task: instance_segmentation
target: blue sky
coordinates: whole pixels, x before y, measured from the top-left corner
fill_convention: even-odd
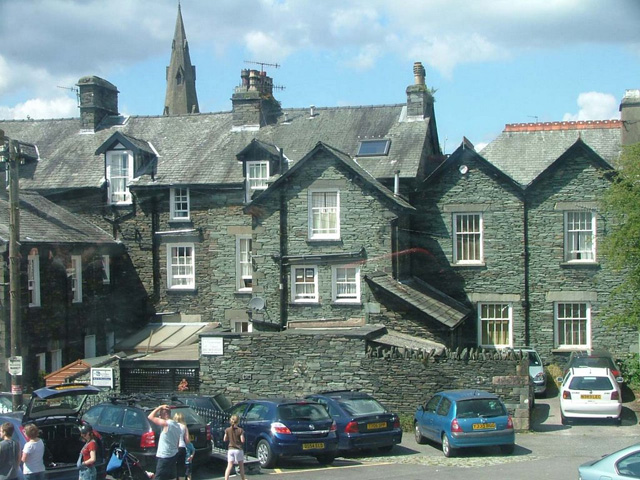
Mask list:
[[[246,60],[280,64],[279,68],[265,67],[276,85],[285,87],[274,94],[284,107],[392,104],[406,102],[405,88],[413,82],[413,61],[420,61],[425,66],[428,86],[436,89],[436,118],[441,143],[447,154],[458,146],[464,135],[480,147],[497,136],[507,123],[619,118],[618,106],[626,89],[640,89],[640,0],[285,0],[181,0],[181,5],[192,61],[197,67],[197,88],[201,112],[230,111],[230,97],[243,68],[260,68]],[[75,93],[70,90],[81,76],[98,75],[119,87],[119,112],[132,115],[161,115],[166,85],[165,77],[178,7],[176,0],[0,0],[0,119],[78,117]]]

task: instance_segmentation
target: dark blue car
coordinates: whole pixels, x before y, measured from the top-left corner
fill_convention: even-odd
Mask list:
[[[245,452],[256,456],[262,468],[273,468],[281,456],[313,456],[322,464],[331,464],[335,459],[337,452],[336,424],[323,406],[317,403],[303,400],[281,399],[260,399],[245,401],[235,405],[228,411],[229,415],[239,415],[240,425],[245,430]]]
[[[331,391],[311,395],[306,397],[325,406],[337,425],[338,447],[340,452],[352,452],[363,449],[377,448],[382,451],[389,451],[402,440],[402,431],[398,415],[390,411],[374,398],[364,392],[346,391]]]
[[[510,454],[514,451],[515,443],[515,434],[512,419],[503,403],[497,395],[479,390],[451,390],[437,393],[423,405],[417,408],[414,418],[414,430],[417,443],[422,444],[429,440],[441,444],[444,455],[448,457],[455,455],[456,449],[470,447],[499,446],[503,453]]]

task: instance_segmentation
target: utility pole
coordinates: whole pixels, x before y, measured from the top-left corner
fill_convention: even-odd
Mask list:
[[[22,403],[22,378],[21,333],[21,323],[20,262],[19,239],[20,232],[19,205],[19,177],[18,173],[19,159],[18,149],[19,145],[17,141],[5,138],[4,131],[0,130],[0,144],[4,149],[4,143],[8,140],[8,152],[4,153],[9,156],[5,159],[9,173],[9,203],[10,207],[9,218],[9,286],[10,316],[10,346],[9,371],[11,375],[11,390],[14,410],[17,410]]]

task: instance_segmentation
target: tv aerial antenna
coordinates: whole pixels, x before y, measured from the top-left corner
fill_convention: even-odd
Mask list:
[[[250,64],[260,65],[260,72],[263,73],[265,72],[264,68],[265,66],[277,68],[280,68],[281,65],[277,63],[271,63],[255,61],[249,61],[245,60],[244,62]],[[271,87],[275,90],[284,90],[286,87],[278,85],[274,85]]]
[[[77,87],[73,87],[57,86],[57,88],[63,89],[75,92],[78,104],[80,103],[80,99],[79,88]]]

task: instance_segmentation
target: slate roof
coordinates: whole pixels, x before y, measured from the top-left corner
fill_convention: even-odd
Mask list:
[[[40,153],[40,160],[21,165],[21,188],[55,191],[70,188],[99,188],[104,182],[104,157],[94,153],[117,131],[150,145],[159,154],[156,179],[146,176],[136,179],[132,186],[207,185],[242,185],[243,179],[242,167],[236,157],[254,138],[282,149],[291,166],[306,155],[320,141],[355,158],[360,139],[387,138],[391,140],[389,155],[358,158],[359,165],[377,179],[391,179],[398,170],[401,178],[415,178],[419,171],[423,149],[428,151],[430,120],[406,122],[406,104],[380,106],[317,108],[312,118],[307,109],[285,109],[277,124],[266,126],[257,131],[232,131],[232,112],[167,116],[133,116],[119,122],[117,117],[108,117],[95,133],[81,132],[80,119],[0,121],[0,126],[9,137],[36,144]]]
[[[375,272],[364,276],[366,280],[426,314],[435,320],[452,329],[457,328],[471,312],[467,307],[426,283],[416,278],[410,278],[401,282],[394,279],[389,275],[382,272]]]
[[[388,199],[402,207],[409,210],[415,210],[415,207],[400,197],[395,195],[387,188],[381,184],[348,155],[321,142],[318,142],[314,149],[306,155],[291,168],[282,175],[266,190],[245,207],[245,211],[248,211],[253,204],[258,204],[277,190],[278,186],[284,183],[287,178],[303,168],[305,163],[311,159],[320,149],[328,152],[334,156],[340,162],[362,178],[366,182]]]
[[[71,243],[94,244],[107,244],[120,245],[108,233],[89,222],[33,192],[20,191],[20,243]],[[0,242],[9,242],[9,201],[7,195],[3,193],[0,196]]]
[[[500,135],[478,153],[522,186],[526,186],[530,184],[566,151],[580,139],[608,163],[613,166],[619,157],[621,141],[621,122],[616,120],[606,121],[574,122],[557,122],[507,125]]]

